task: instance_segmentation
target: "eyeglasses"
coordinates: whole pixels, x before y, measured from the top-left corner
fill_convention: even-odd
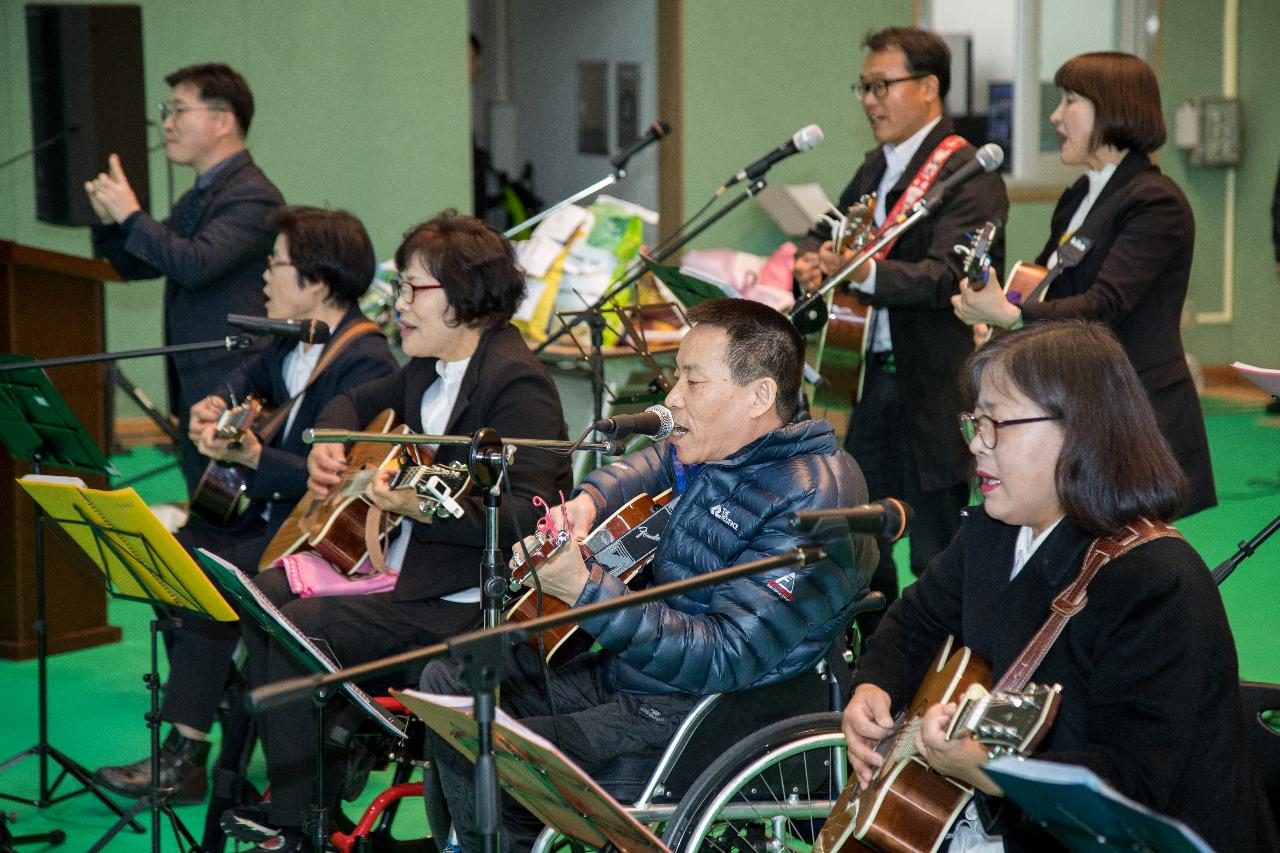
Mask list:
[[[414,284],[399,274],[390,278],[390,284],[395,289],[399,299],[403,300],[407,305],[412,304],[417,292],[438,289],[443,289],[444,285],[438,282],[433,284],[421,285]]]
[[[864,98],[866,94],[871,93],[877,99],[883,100],[887,95],[890,86],[897,83],[922,79],[931,75],[926,72],[903,77],[890,79],[881,79],[868,82],[859,82],[852,84],[851,89],[858,99]]]
[[[269,254],[266,259],[268,268],[272,268],[284,266],[292,266],[293,264],[290,260],[277,258],[274,254]]]
[[[980,438],[984,446],[988,449],[995,449],[998,439],[998,430],[1005,427],[1036,422],[1061,420],[1061,416],[1048,416],[1002,420],[997,420],[985,415],[976,415],[972,413],[960,413],[959,418],[959,427],[966,444],[971,443],[975,435]]]
[[[187,112],[197,111],[218,112],[230,112],[230,110],[224,107],[208,106],[191,106],[175,104],[168,101],[163,101],[158,105],[160,118],[163,122],[171,117],[176,118]]]

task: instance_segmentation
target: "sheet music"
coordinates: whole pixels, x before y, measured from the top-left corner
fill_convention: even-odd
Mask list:
[[[264,595],[240,569],[201,547],[196,554],[225,590],[250,612],[267,632],[290,647],[307,666],[316,672],[334,673],[340,669],[337,663],[310,638],[306,636]],[[353,682],[343,682],[342,689],[352,701],[360,707],[389,733],[401,739],[406,738],[406,723],[384,708]]]

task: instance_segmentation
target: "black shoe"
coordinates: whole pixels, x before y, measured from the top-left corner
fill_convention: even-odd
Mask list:
[[[205,799],[208,785],[206,767],[211,743],[188,739],[173,729],[169,733],[161,749],[159,758],[160,772],[159,782],[161,787],[170,789],[167,801],[175,805],[199,804]],[[151,782],[150,757],[128,765],[101,767],[95,771],[94,778],[102,786],[120,795],[136,798],[148,792]]]
[[[220,817],[220,827],[227,838],[238,842],[255,844],[247,853],[297,853],[311,849],[308,841],[297,828],[274,828],[259,822],[256,817],[250,817],[248,812],[243,810],[229,809]],[[326,849],[332,849],[327,843]]]

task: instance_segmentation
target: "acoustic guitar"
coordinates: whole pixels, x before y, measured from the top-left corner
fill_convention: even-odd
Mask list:
[[[594,529],[579,546],[589,571],[596,564],[628,585],[639,584],[661,541],[661,535],[678,500],[669,489],[654,497],[641,493]],[[523,582],[530,573],[569,545],[569,534],[561,529],[555,537],[535,533],[536,546],[531,548],[526,562],[520,548],[515,549],[510,565],[512,571],[510,588],[514,601],[505,612],[507,622],[527,621],[541,615],[548,615],[569,609],[569,605],[550,595],[542,595],[539,603],[536,589],[524,589]],[[592,639],[574,623],[544,630],[540,635],[548,664],[555,665],[568,660],[590,647]],[[538,649],[538,635],[529,642]]]
[[[304,548],[314,551],[333,565],[342,574],[350,576],[367,556],[366,521],[370,506],[363,494],[380,469],[397,464],[399,469],[391,484],[392,489],[413,489],[421,498],[426,509],[439,517],[460,517],[464,512],[456,500],[470,487],[470,474],[463,463],[434,465],[430,454],[413,444],[413,452],[398,444],[356,442],[346,451],[347,469],[325,499],[319,501],[309,494],[304,496],[270,542],[260,561],[260,568],[267,568],[279,558]],[[375,417],[364,431],[407,434],[410,430],[406,425],[397,425],[394,412],[388,408]],[[388,514],[387,525],[376,534],[383,545],[403,517]]]
[[[1024,692],[990,695],[991,666],[964,646],[953,650],[954,638],[947,638],[909,705],[895,717],[895,731],[875,747],[884,760],[867,789],[859,790],[856,778],[852,778],[838,799],[813,848],[816,853],[850,853],[868,849],[890,853],[929,853],[937,850],[972,795],[972,787],[932,770],[916,752],[914,742],[926,709],[937,703],[958,702],[959,706],[946,733],[949,740],[969,735],[995,753],[1031,753],[1053,723],[1061,697],[1061,687],[1029,684]]]
[[[1043,301],[1051,284],[1066,270],[1078,264],[1092,245],[1092,241],[1087,237],[1073,236],[1057,249],[1058,261],[1052,269],[1033,263],[1017,262],[1010,271],[1004,286],[1006,297],[1010,303],[1018,306]]]
[[[189,511],[208,523],[218,527],[226,527],[247,509],[249,501],[246,493],[252,470],[242,465],[220,461],[211,461],[207,466],[189,502]],[[260,418],[273,409],[255,395],[249,395],[241,404],[222,410],[215,424],[214,435],[227,441],[231,450],[238,450],[245,435]]]
[[[866,334],[871,325],[875,309],[865,303],[843,285],[833,290],[817,352],[815,368],[824,378],[823,388],[815,390],[815,405],[846,405],[860,396],[868,341]],[[873,193],[864,196],[848,209],[847,227],[833,234],[833,252],[838,254],[847,249],[858,255],[877,235],[873,220],[876,198]]]

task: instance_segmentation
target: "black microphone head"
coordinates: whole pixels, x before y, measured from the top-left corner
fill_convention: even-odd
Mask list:
[[[909,504],[894,498],[889,498],[874,502],[884,508],[884,529],[881,535],[890,542],[895,542],[909,534],[911,526],[914,520],[914,510]]]
[[[657,120],[651,126],[651,130],[658,140],[664,138],[671,132],[671,126],[666,120]]]
[[[307,344],[326,343],[331,339],[331,331],[327,324],[322,321],[312,319],[304,322],[309,325],[307,335],[301,339]]]

